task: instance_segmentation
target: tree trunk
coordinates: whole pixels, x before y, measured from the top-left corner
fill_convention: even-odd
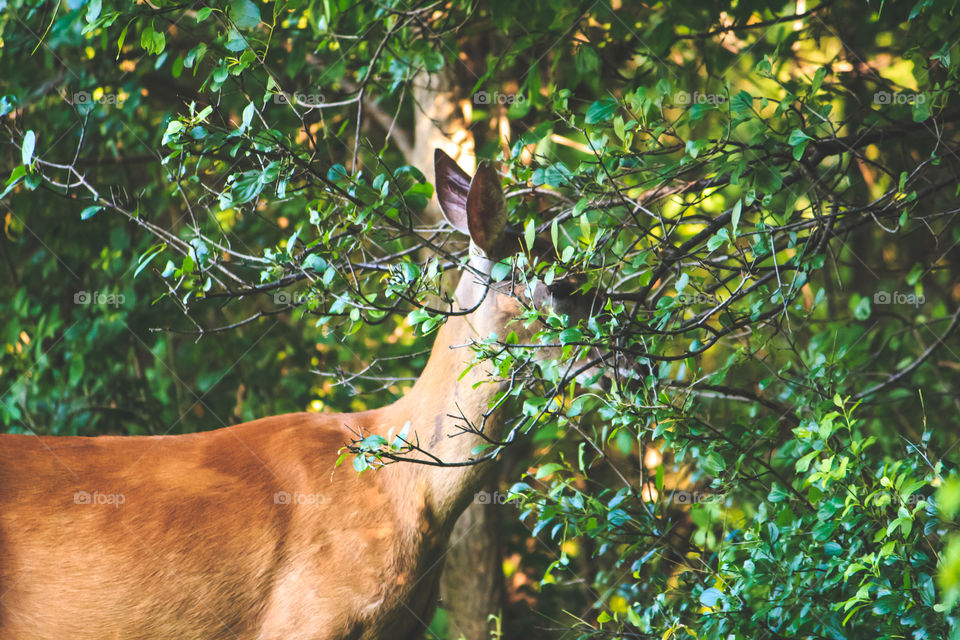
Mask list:
[[[488,618],[491,614],[499,614],[502,605],[503,591],[502,562],[499,536],[501,513],[504,507],[492,498],[496,495],[497,483],[492,478],[478,495],[488,497],[485,503],[480,499],[475,499],[458,520],[453,531],[441,581],[441,605],[448,613],[449,639],[482,640],[488,638],[491,625]]]
[[[481,500],[474,500],[457,522],[453,531],[442,577],[440,593],[443,608],[447,611],[451,638],[463,637],[467,640],[482,640],[489,637],[488,615],[500,613],[503,583],[499,539],[499,506],[489,499],[485,505]],[[471,176],[475,169],[474,140],[460,109],[453,73],[446,68],[437,74],[421,73],[414,81],[413,97],[415,102],[413,155],[407,161],[423,171],[429,180],[433,181],[433,155],[436,148],[444,150]],[[435,197],[422,214],[422,222],[427,225],[439,224],[443,218]],[[494,496],[497,486],[495,479],[489,479],[480,495]]]

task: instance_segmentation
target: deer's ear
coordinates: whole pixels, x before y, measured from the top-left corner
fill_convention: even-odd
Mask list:
[[[470,236],[474,243],[491,259],[500,259],[508,253],[507,230],[507,216],[505,196],[502,189],[500,175],[488,164],[481,164],[470,183],[466,205],[466,214]]]
[[[467,213],[467,201],[471,182],[469,175],[460,168],[455,161],[442,150],[437,148],[434,155],[436,187],[438,200],[444,217],[456,228],[464,233],[469,234],[470,230]]]

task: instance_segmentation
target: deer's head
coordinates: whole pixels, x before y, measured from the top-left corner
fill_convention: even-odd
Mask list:
[[[491,277],[496,263],[514,257],[525,251],[520,231],[508,224],[507,207],[500,176],[490,164],[481,164],[472,179],[444,152],[438,149],[434,152],[437,196],[444,216],[450,224],[470,237],[470,258],[455,294],[455,301],[461,309],[477,309],[468,316],[476,333],[483,338],[495,333],[501,341],[511,332],[516,333],[518,344],[530,344],[541,325],[519,321],[527,309],[551,310],[574,326],[589,317],[597,304],[596,297],[581,291],[571,279],[556,280],[549,286],[538,280],[527,283],[518,282],[511,272],[501,279]],[[543,259],[556,251],[549,239],[538,238],[532,248],[526,247],[528,253]],[[538,359],[556,358],[559,349],[547,347],[538,350]],[[580,378],[589,377],[598,372],[598,366],[581,371]],[[589,360],[599,355],[595,350]]]

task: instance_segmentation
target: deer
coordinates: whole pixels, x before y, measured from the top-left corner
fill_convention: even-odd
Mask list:
[[[181,435],[74,437],[0,434],[0,640],[209,639],[250,640],[413,640],[422,636],[436,606],[440,572],[453,525],[481,485],[486,464],[472,464],[476,445],[504,438],[505,415],[493,402],[506,386],[486,363],[476,363],[470,345],[489,336],[515,332],[520,343],[531,342],[537,327],[517,320],[526,307],[553,308],[583,319],[588,312],[574,292],[536,282],[534,287],[490,280],[492,265],[521,251],[520,235],[507,222],[507,204],[499,173],[489,164],[482,164],[471,177],[440,149],[435,152],[436,193],[447,222],[470,238],[469,257],[451,299],[457,309],[438,330],[427,364],[409,391],[392,405],[355,413],[295,413],[268,417],[211,431]],[[349,465],[336,466],[340,452],[360,434],[396,434],[407,425],[406,441],[421,443],[420,463],[386,464],[358,475]],[[482,426],[482,432],[464,428],[464,422]]]

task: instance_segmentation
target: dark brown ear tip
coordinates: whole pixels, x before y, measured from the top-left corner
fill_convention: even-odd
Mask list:
[[[470,187],[471,191],[477,184],[479,189],[486,191],[487,197],[492,197],[499,201],[503,198],[502,191],[502,177],[491,162],[484,161],[478,167],[471,181]]]
[[[482,174],[484,180],[493,180],[500,181],[500,176],[490,161],[482,161],[479,165],[475,173],[474,180],[475,180]]]

